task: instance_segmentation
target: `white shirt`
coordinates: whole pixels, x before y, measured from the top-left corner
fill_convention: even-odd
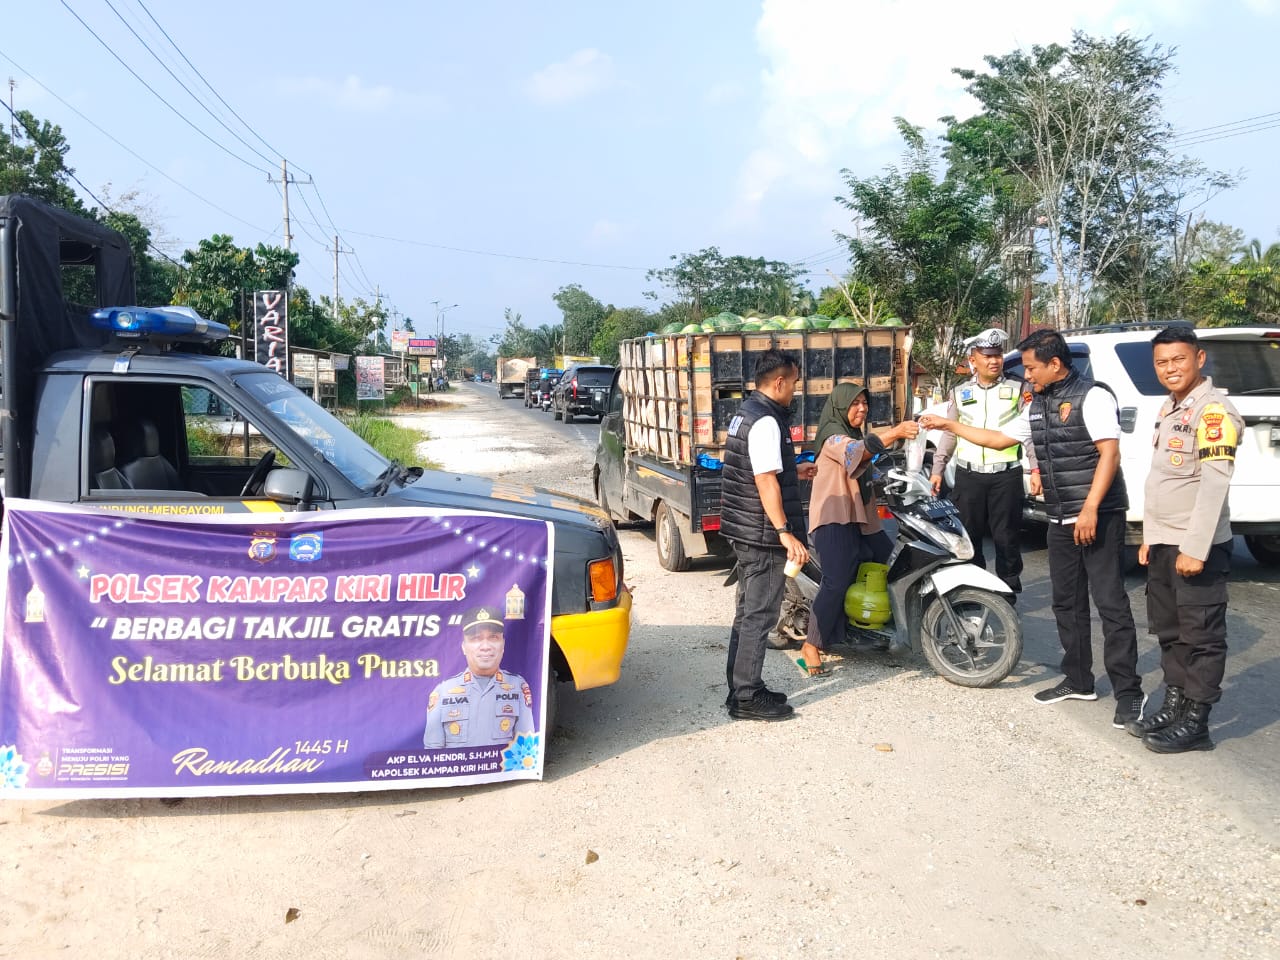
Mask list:
[[[781,431],[776,419],[771,416],[765,416],[754,422],[748,434],[748,452],[753,474],[780,473],[783,468],[781,450]]]

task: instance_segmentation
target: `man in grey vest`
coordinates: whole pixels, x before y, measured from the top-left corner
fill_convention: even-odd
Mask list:
[[[931,476],[935,496],[940,493],[945,468],[954,451],[956,466],[954,487],[950,495],[974,544],[973,564],[986,568],[983,546],[984,537],[989,534],[995,547],[995,572],[1016,595],[1022,591],[1020,576],[1023,566],[1020,548],[1021,515],[1024,498],[1021,444],[994,450],[945,432],[936,447]],[[981,429],[1001,430],[1019,416],[1030,401],[1029,389],[1024,396],[1024,382],[1004,376],[1003,365],[1008,336],[1004,330],[991,328],[966,341],[973,375],[955,386],[950,392],[944,416]],[[1029,464],[1035,469],[1034,452],[1027,446]]]
[[[804,516],[798,480],[812,478],[817,468],[813,463],[797,467],[789,413],[800,372],[792,359],[778,350],[767,350],[757,360],[754,373],[756,387],[729,424],[723,459],[721,534],[731,542],[737,559],[738,579],[734,618],[727,655],[728,711],[733,719],[772,721],[789,719],[795,712],[782,693],[768,690],[761,679],[769,632],[777,622],[784,593],[784,567],[788,560],[802,564],[808,560]]]
[[[1089,597],[1091,593],[1103,624],[1104,662],[1117,704],[1112,726],[1119,729],[1140,718],[1146,701],[1137,672],[1136,631],[1124,581],[1125,514],[1128,498],[1119,462],[1118,406],[1110,390],[1074,371],[1068,344],[1058,332],[1041,329],[1019,343],[1027,381],[1035,389],[1031,404],[1002,430],[985,430],[930,415],[921,418],[922,427],[947,429],[974,443],[998,449],[1033,440],[1050,524],[1047,538],[1053,609],[1064,654],[1061,667],[1065,677],[1054,687],[1035,693],[1036,702],[1049,704],[1067,700],[1095,700]]]

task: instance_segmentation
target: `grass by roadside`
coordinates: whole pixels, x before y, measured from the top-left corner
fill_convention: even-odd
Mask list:
[[[400,425],[382,417],[363,413],[345,420],[348,427],[385,457],[396,460],[403,464],[420,466],[430,469],[439,469],[440,465],[420,457],[416,452],[419,445],[430,439],[429,434],[424,431]]]

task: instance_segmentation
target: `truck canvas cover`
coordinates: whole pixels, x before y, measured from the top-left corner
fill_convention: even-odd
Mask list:
[[[0,414],[4,419],[4,463],[7,491],[20,492],[25,484],[25,461],[30,449],[36,374],[54,352],[81,347],[97,347],[107,343],[109,332],[89,327],[88,314],[99,306],[132,304],[135,296],[134,268],[130,249],[122,234],[27,196],[0,196],[0,386],[3,396]],[[63,285],[70,271],[93,278],[96,303],[71,303]]]

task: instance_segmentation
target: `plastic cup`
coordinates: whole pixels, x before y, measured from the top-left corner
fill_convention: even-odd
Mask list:
[[[793,578],[798,575],[802,567],[800,563],[789,559],[785,564],[784,571],[785,576],[789,578]]]

